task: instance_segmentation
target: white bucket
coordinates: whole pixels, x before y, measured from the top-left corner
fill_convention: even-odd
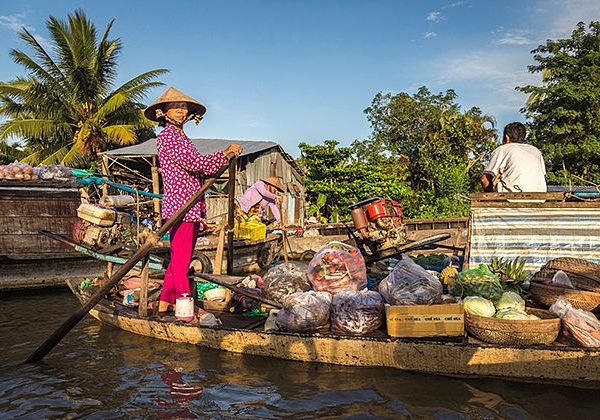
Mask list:
[[[194,301],[192,297],[185,293],[181,295],[182,297],[176,299],[175,316],[177,319],[188,322],[192,320],[194,316]]]

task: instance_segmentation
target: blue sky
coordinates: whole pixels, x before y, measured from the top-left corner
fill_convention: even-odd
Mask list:
[[[167,68],[171,71],[160,80],[205,103],[208,109],[205,119],[200,125],[188,124],[185,129],[190,137],[277,141],[293,156],[299,156],[298,143],[318,144],[327,139],[336,139],[343,145],[368,137],[371,131],[363,110],[368,107],[377,92],[415,92],[423,84],[435,93],[453,88],[463,109],[475,106],[494,116],[500,129],[508,122],[525,120],[519,111],[526,97],[514,90],[515,86],[539,83],[539,76],[528,73],[526,66],[532,63],[530,51],[546,40],[568,37],[578,21],[600,20],[600,0],[474,1],[365,1],[284,1],[113,1],[42,1],[22,0],[18,2],[2,2],[0,13],[0,81],[8,81],[25,72],[8,56],[11,48],[25,48],[14,31],[24,25],[44,42],[48,38],[45,23],[49,15],[64,19],[77,8],[83,9],[101,33],[111,19],[115,20],[111,34],[124,42],[119,68],[119,83],[150,69]],[[155,89],[146,100],[151,103],[165,89]]]

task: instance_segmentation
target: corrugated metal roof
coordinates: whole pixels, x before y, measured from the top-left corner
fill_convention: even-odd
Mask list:
[[[195,146],[204,153],[211,153],[224,150],[228,145],[233,143],[240,144],[243,150],[242,156],[249,155],[277,147],[283,152],[280,145],[271,141],[230,140],[222,139],[213,139],[199,138],[197,139],[191,139]],[[140,144],[102,152],[103,155],[118,157],[119,156],[149,156],[156,155],[156,137]]]

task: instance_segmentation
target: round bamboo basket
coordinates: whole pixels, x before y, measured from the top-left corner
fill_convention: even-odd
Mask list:
[[[214,311],[227,312],[231,304],[232,294],[230,290],[226,289],[225,295],[225,299],[226,300],[222,301],[200,300],[199,303],[202,308],[207,311]]]
[[[480,340],[494,344],[526,346],[529,345],[547,345],[555,341],[559,334],[561,322],[557,316],[549,311],[531,308],[526,308],[527,313],[536,315],[542,319],[539,320],[512,320],[490,317],[486,317],[475,315],[465,312],[465,327],[469,334]]]
[[[551,260],[546,263],[543,268],[568,271],[576,273],[578,272],[587,273],[593,273],[600,274],[600,265],[596,263],[582,259],[565,257],[560,257]]]
[[[589,311],[594,311],[600,307],[600,293],[580,290],[569,289],[546,285],[535,282],[530,282],[530,288],[531,296],[535,302],[543,306],[548,307],[555,303],[559,296],[563,296],[572,304],[574,308]]]

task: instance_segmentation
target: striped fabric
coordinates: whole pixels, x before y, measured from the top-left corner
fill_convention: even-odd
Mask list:
[[[533,207],[497,208],[491,207],[471,209],[469,266],[474,267],[481,263],[489,263],[493,257],[514,258],[520,256],[526,259],[525,270],[534,273],[549,260],[559,257],[579,258],[600,263],[600,208],[546,208]]]

